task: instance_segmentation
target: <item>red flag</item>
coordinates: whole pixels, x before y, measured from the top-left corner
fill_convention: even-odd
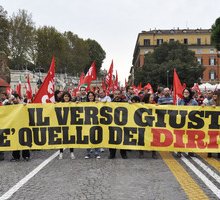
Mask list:
[[[196,91],[199,96],[201,95],[201,91],[198,85],[198,83],[195,83],[193,87],[191,89],[195,91]]]
[[[140,82],[137,88],[138,90],[139,93],[142,89],[142,83]]]
[[[10,86],[10,85],[6,87],[6,92],[9,96],[10,95],[12,94],[12,90]]]
[[[119,89],[118,88],[118,74],[116,69],[116,78],[115,78],[113,90]]]
[[[46,103],[55,102],[54,92],[54,88],[55,82],[54,83],[55,69],[55,59],[53,56],[49,71],[36,95],[33,101],[33,103]]]
[[[19,82],[17,86],[16,85],[16,90],[17,94],[21,97],[21,75],[19,81]]]
[[[17,86],[16,84],[16,90],[17,94],[21,97],[21,84],[19,82]]]
[[[18,84],[16,87],[16,91],[19,96],[21,97],[22,93],[21,95],[21,73],[20,76]]]
[[[89,70],[85,76],[83,80],[83,84],[88,84],[89,86],[92,80],[96,80],[97,76],[96,75],[96,65],[94,60],[92,64],[89,69]]]
[[[183,91],[185,87],[182,85],[176,72],[176,69],[174,69],[174,73],[173,84],[173,104],[176,105],[176,104],[178,100],[178,99],[183,97],[182,94]]]
[[[27,100],[29,100],[29,103],[31,101],[32,97],[32,90],[30,82],[29,73],[27,76],[27,84],[25,85],[26,91]]]
[[[78,85],[78,91],[79,89],[83,83],[83,82],[85,75],[83,71],[80,76],[80,79]]]
[[[133,87],[133,92],[134,90],[135,95],[138,95],[139,91],[139,87],[138,89],[139,85],[137,88],[134,84],[132,87]]]
[[[108,74],[106,76],[105,81],[106,79],[106,83],[110,89],[111,85],[112,87],[112,83],[113,71],[113,59],[109,69]]]
[[[83,71],[80,76],[79,85],[79,87],[82,83],[83,85],[83,82],[85,75]]]
[[[154,93],[153,89],[150,83],[148,83],[145,87],[144,85],[144,90],[148,90],[152,95]]]
[[[102,81],[102,86],[101,86],[103,90],[106,90],[106,85],[103,79]]]
[[[76,97],[76,93],[80,90],[78,88],[74,88],[72,91],[72,96],[75,97]]]

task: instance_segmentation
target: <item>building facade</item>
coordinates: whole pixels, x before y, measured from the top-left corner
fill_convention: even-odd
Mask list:
[[[144,63],[144,58],[146,53],[154,51],[154,49],[160,45],[165,42],[178,41],[181,43],[188,45],[188,49],[194,51],[197,61],[205,67],[205,70],[201,79],[202,82],[216,83],[220,83],[220,63],[219,52],[211,44],[211,29],[172,29],[170,30],[157,30],[143,31],[139,33],[137,39],[133,55],[133,59],[132,63],[134,68],[142,67]]]

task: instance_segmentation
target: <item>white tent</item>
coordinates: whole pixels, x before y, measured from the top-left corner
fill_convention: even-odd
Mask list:
[[[200,85],[199,86],[200,90],[203,91],[210,90],[214,91],[220,89],[220,84],[217,84],[213,85],[209,83],[205,83]]]

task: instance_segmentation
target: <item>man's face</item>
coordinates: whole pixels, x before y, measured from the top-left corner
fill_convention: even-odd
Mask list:
[[[80,97],[80,93],[81,94],[78,90],[76,93],[76,97]]]
[[[3,93],[1,93],[0,98],[3,102],[6,98],[6,95]]]
[[[164,94],[164,96],[169,96],[170,94],[170,90],[167,88],[165,88],[163,92]]]
[[[128,91],[131,95],[132,94],[134,93],[133,88],[134,87],[129,87]]]
[[[104,91],[105,90],[100,90],[99,92],[99,96],[102,98],[104,98],[106,95]]]
[[[207,96],[209,99],[212,98],[213,94],[213,92],[209,90],[207,93]]]
[[[119,99],[121,95],[121,92],[119,90],[115,90],[114,93],[114,97],[115,99]]]
[[[82,87],[81,89],[80,87],[80,92],[82,96],[85,96],[86,94],[86,88]]]
[[[213,97],[211,97],[215,100],[217,100],[218,97],[217,94],[213,94]]]

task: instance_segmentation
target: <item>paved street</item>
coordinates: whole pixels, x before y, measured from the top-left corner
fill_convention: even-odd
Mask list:
[[[79,200],[83,199],[96,200],[102,199],[111,200],[125,200],[129,199],[152,200],[168,200],[173,199],[177,200],[192,199],[217,199],[220,191],[220,162],[215,153],[214,158],[207,159],[205,155],[197,155],[196,159],[188,159],[187,155],[182,159],[178,159],[171,153],[165,152],[161,152],[157,160],[151,158],[151,152],[146,152],[143,159],[138,159],[138,151],[128,151],[128,159],[121,159],[119,151],[117,153],[117,158],[112,160],[108,159],[108,150],[101,154],[101,159],[97,159],[93,158],[84,160],[85,150],[76,148],[75,152],[76,160],[71,160],[68,148],[64,152],[64,158],[60,161],[57,156],[53,159],[34,176],[27,181],[24,185],[21,184],[19,189],[15,192],[15,186],[12,190],[12,195],[9,199],[17,200],[24,199],[30,200],[41,199],[74,199]],[[31,160],[28,162],[24,161],[16,162],[9,162],[12,153],[7,152],[5,156],[5,160],[0,162],[0,178],[1,182],[0,193],[0,200],[8,198],[3,198],[6,193],[21,180],[43,162],[56,152],[55,150],[50,150],[46,151],[35,151],[31,152]],[[207,186],[205,181],[201,179],[201,173],[199,177],[187,164],[188,161],[192,164],[212,182],[211,186]]]

